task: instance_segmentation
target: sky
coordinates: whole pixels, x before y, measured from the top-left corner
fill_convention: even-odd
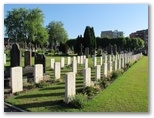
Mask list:
[[[7,13],[7,11],[11,11],[14,8],[24,8],[29,9],[37,8],[41,9],[44,15],[44,27],[45,27],[52,21],[61,21],[64,25],[65,30],[68,34],[69,39],[73,38],[77,38],[78,35],[83,35],[86,26],[89,26],[94,28],[95,35],[96,37],[100,37],[101,31],[106,31],[110,30],[115,31],[113,30],[123,31],[124,33],[124,37],[130,36],[129,35],[129,34],[138,30],[148,29],[148,4],[4,4],[4,18],[6,17]]]

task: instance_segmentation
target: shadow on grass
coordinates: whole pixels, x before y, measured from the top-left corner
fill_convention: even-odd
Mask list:
[[[38,94],[28,95],[18,96],[14,99],[20,99],[31,98],[35,98],[40,97],[38,98],[42,97],[46,97],[57,96],[63,96],[64,94],[64,92],[60,92],[56,93],[52,93],[42,94]]]
[[[45,88],[43,88],[38,91],[50,90],[56,90],[65,89],[65,86],[57,87],[59,86],[55,87]]]

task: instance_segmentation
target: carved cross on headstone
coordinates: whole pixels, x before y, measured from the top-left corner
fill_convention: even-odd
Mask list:
[[[83,53],[82,49],[85,47],[81,44],[80,47],[80,55],[83,55]]]

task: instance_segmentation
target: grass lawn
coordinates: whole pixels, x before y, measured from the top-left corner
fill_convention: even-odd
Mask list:
[[[36,112],[56,112],[60,111],[62,112],[66,111],[77,112],[110,112],[114,111],[114,112],[118,111],[125,112],[147,112],[148,110],[148,57],[144,57],[134,65],[126,72],[120,77],[113,82],[115,83],[112,84],[91,100],[89,101],[83,109],[75,109],[68,106],[63,102],[65,95],[64,90],[65,92],[65,86],[64,81],[52,84],[50,86],[43,88],[38,89],[38,88],[31,91],[8,98],[6,101],[12,104],[29,111]],[[83,87],[83,76],[82,76],[78,74],[76,77],[76,84],[77,94]],[[53,73],[53,71],[49,69],[50,61],[49,61],[51,57],[47,57],[47,71],[51,76]],[[62,77],[63,78],[65,74],[66,73],[72,70],[71,66],[68,68],[64,68],[61,73]],[[84,68],[83,65],[79,65],[77,70],[81,70]],[[89,63],[90,67],[92,67],[92,60],[90,60]],[[92,69],[92,79],[94,79],[94,72]],[[56,57],[56,60],[60,62],[59,57]]]

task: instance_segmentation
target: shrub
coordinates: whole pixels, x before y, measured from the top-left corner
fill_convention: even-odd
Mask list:
[[[24,88],[28,89],[32,89],[36,87],[35,83],[33,81],[32,83],[28,83],[24,84]]]
[[[120,70],[116,70],[118,71],[114,71],[112,74],[112,80],[114,80],[122,74]]]
[[[76,94],[75,97],[71,98],[71,100],[69,104],[76,108],[80,108],[79,109],[84,107],[87,102],[87,95],[80,94]]]
[[[20,92],[16,92],[17,93],[13,94],[17,96],[20,95]]]
[[[89,96],[93,96],[97,94],[99,90],[98,89],[91,86],[86,87],[83,91],[83,94],[87,94]]]
[[[41,81],[37,84],[38,89],[39,88],[42,88],[50,85],[45,81],[43,80]]]

